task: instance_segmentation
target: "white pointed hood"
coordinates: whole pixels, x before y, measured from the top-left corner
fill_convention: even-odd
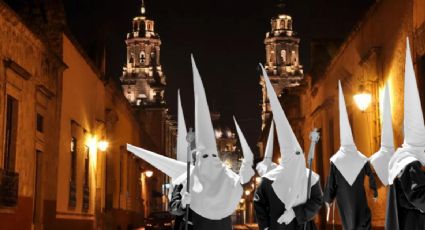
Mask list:
[[[233,118],[236,128],[240,142],[244,159],[247,162],[253,163],[253,153],[244,136],[242,131],[241,131],[240,127],[237,122],[235,117],[233,117]]]
[[[252,169],[253,163],[254,158],[253,153],[246,140],[243,133],[240,128],[235,118],[236,117],[233,117],[236,128],[240,142],[242,150],[243,156],[243,160],[241,166],[239,170],[239,173],[241,184],[244,184],[250,181],[251,177],[255,175],[255,171]]]
[[[381,148],[374,154],[370,157],[370,161],[374,168],[377,174],[381,181],[385,186],[388,185],[388,165],[391,158],[395,150],[394,148],[393,133],[392,123],[391,108],[389,89],[388,83],[385,88],[383,103],[383,108],[381,140]]]
[[[340,135],[341,146],[337,153],[332,156],[330,160],[336,167],[350,185],[352,185],[356,179],[358,175],[368,160],[368,158],[358,151],[354,143],[354,142],[346,108],[344,97],[340,81],[338,83],[339,101]]]
[[[187,151],[188,143],[186,139],[187,133],[186,125],[185,122],[184,115],[181,103],[180,90],[178,90],[178,118],[177,143],[176,150],[177,160],[181,161],[182,162],[187,162]],[[188,160],[191,161],[191,159]]]
[[[173,179],[175,179],[186,172],[187,167],[186,163],[170,158],[164,156],[147,150],[142,148],[136,147],[130,144],[127,144],[127,150],[131,152],[137,156],[147,162]]]
[[[304,154],[300,146],[285,114],[279,102],[276,94],[269,79],[265,70],[260,63],[267,90],[267,93],[271,106],[273,114],[273,118],[276,126],[282,161],[279,166],[262,176],[272,181],[272,187],[278,198],[285,204],[286,209],[292,208],[299,204],[305,203],[307,199],[307,195],[308,171],[306,167],[306,163]],[[318,182],[318,175],[313,172],[311,186]]]
[[[197,68],[192,55],[192,64],[194,84],[195,108],[195,131],[197,152],[197,156],[194,169],[192,170],[190,182],[191,203],[190,208],[198,214],[208,219],[215,220],[221,219],[230,216],[236,209],[243,192],[242,186],[239,182],[240,178],[236,173],[226,168],[220,160],[218,154],[215,137],[204,88]],[[185,184],[182,192],[186,191]]]
[[[404,141],[402,147],[397,149],[390,161],[389,166],[389,184],[392,184],[395,178],[405,167],[407,165],[414,161],[420,161],[425,166],[425,131],[424,122],[421,105],[412,59],[410,51],[409,39],[407,37],[406,46],[405,73],[404,100]]]
[[[264,157],[262,161],[257,164],[256,169],[259,175],[262,176],[266,174],[268,172],[272,170],[277,167],[277,163],[272,162],[273,153],[274,137],[274,124],[272,120],[271,122],[269,134],[267,141],[266,147],[264,153]]]
[[[203,150],[208,151],[212,154],[213,153],[217,154],[217,146],[212,123],[209,109],[203,85],[196,65],[192,55],[192,62],[193,78],[195,102],[195,121],[196,139],[195,137],[196,145],[198,150]]]

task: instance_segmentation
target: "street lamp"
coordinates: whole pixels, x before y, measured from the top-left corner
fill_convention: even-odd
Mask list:
[[[372,100],[372,98],[371,93],[365,90],[363,85],[360,85],[359,88],[359,93],[355,94],[353,97],[356,104],[359,109],[363,112],[368,108]]]
[[[248,196],[252,193],[251,192],[250,190],[245,190],[245,195]]]
[[[153,171],[149,170],[147,170],[144,172],[146,176],[147,177],[149,178],[153,176]]]
[[[102,140],[97,143],[97,147],[100,151],[105,152],[109,146],[109,144],[106,140]]]
[[[255,182],[257,186],[261,181],[261,177],[255,177]]]

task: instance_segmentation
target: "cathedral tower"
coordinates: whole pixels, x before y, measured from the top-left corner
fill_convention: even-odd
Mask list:
[[[282,91],[285,89],[297,87],[303,79],[303,67],[299,61],[299,47],[300,39],[298,38],[293,30],[293,21],[292,17],[284,13],[279,13],[271,19],[271,31],[266,33],[266,37],[264,41],[266,52],[265,68],[277,95],[281,95]],[[271,109],[267,99],[266,87],[265,87],[263,78],[261,76],[260,80],[260,84],[262,87],[262,128],[264,128],[269,116]],[[278,6],[282,12],[283,5],[281,2]]]
[[[127,34],[126,44],[127,48],[127,58],[126,63],[123,68],[123,73],[120,79],[122,84],[123,92],[126,97],[133,106],[156,106],[165,104],[164,97],[165,81],[160,62],[160,49],[161,41],[158,34],[154,31],[154,21],[147,18],[146,15],[146,9],[143,1],[142,0],[141,15],[133,18],[132,25],[132,31]]]

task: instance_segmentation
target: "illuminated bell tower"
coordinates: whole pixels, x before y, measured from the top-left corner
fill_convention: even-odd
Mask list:
[[[137,106],[148,106],[148,107],[165,104],[164,98],[165,80],[160,62],[160,48],[161,42],[159,36],[154,29],[154,20],[149,20],[146,16],[146,11],[144,3],[142,0],[141,15],[133,18],[132,25],[132,31],[127,34],[127,38],[125,42],[127,47],[127,58],[126,63],[123,68],[123,73],[120,79],[124,95],[132,105]]]
[[[298,38],[293,30],[293,20],[291,16],[283,13],[280,13],[271,19],[271,31],[266,33],[266,37],[264,41],[266,52],[265,69],[277,95],[280,95],[285,88],[293,88],[299,86],[304,77],[303,68],[299,61],[299,47],[300,39]],[[264,128],[266,123],[269,119],[269,116],[271,109],[267,99],[266,89],[263,77],[260,77],[260,84],[262,87],[262,128]],[[277,6],[282,10],[285,4],[281,3]]]

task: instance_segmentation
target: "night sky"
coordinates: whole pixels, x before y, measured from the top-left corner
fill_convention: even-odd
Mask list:
[[[253,150],[258,150],[255,146],[259,136],[261,120],[260,115],[261,89],[259,83],[258,63],[265,61],[265,50],[264,43],[265,33],[270,30],[270,19],[277,14],[276,1],[268,0],[245,1],[241,0],[187,0],[181,1],[145,0],[148,18],[155,20],[155,29],[161,39],[161,63],[167,80],[166,97],[171,113],[176,114],[176,92],[179,87],[181,91],[187,126],[193,126],[193,92],[190,54],[193,53],[206,89],[207,96],[210,101],[210,109],[221,112],[223,122],[231,125],[231,116],[236,116]],[[132,17],[140,15],[141,0],[64,0],[68,26],[74,35],[90,55],[101,47],[106,48],[107,67],[106,74],[109,79],[118,79],[121,74],[126,52],[124,40],[131,27]],[[373,2],[372,0],[287,0],[284,12],[292,16],[294,21],[294,28],[301,40],[300,59],[306,73],[310,68],[310,42],[319,39],[343,41],[345,37]]]

